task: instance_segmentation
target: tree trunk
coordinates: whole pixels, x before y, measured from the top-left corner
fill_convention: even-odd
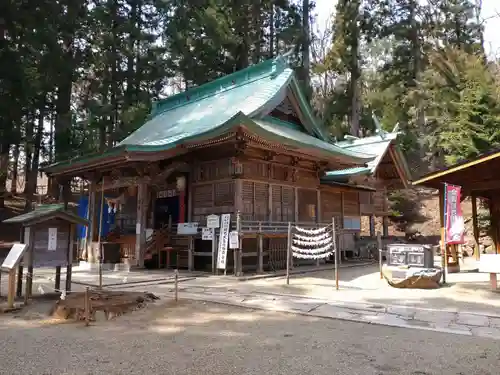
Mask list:
[[[361,107],[360,82],[361,75],[359,65],[359,23],[358,25],[360,1],[357,1],[353,4],[348,5],[348,9],[353,12],[347,15],[353,18],[352,21],[351,31],[352,35],[350,36],[351,46],[350,80],[351,104],[351,113],[350,134],[357,137],[360,137],[360,111]]]
[[[274,14],[275,10],[274,1],[272,1],[271,4],[270,16],[269,27],[269,58],[273,58],[274,56],[274,50],[275,24],[274,26],[275,20]]]
[[[12,195],[16,195],[17,193],[18,177],[18,166],[19,162],[20,146],[18,142],[14,147],[13,154],[12,168],[11,189],[11,193]]]
[[[409,85],[414,88],[417,84],[417,80],[422,70],[419,34],[419,29],[417,23],[416,12],[418,4],[419,4],[417,0],[412,0],[410,7],[410,23],[411,27],[410,36],[410,41],[412,46],[413,72],[412,82]],[[416,108],[416,122],[418,133],[418,138],[420,139],[419,146],[419,156],[420,160],[425,160],[426,153],[425,146],[425,119],[421,101],[417,96]]]
[[[42,99],[40,105],[38,114],[37,129],[34,141],[32,157],[30,160],[29,170],[26,175],[25,189],[26,197],[25,211],[30,211],[32,208],[33,197],[36,192],[37,185],[37,181],[39,166],[40,151],[42,140],[44,126],[45,110],[45,99]],[[27,162],[28,164],[28,157]]]
[[[0,209],[5,209],[5,200],[7,192],[6,189],[6,185],[8,173],[9,159],[10,144],[5,141],[0,144]]]
[[[306,93],[309,98],[310,96],[310,33],[310,4],[309,0],[303,0],[302,7],[303,14],[302,21],[303,32],[302,53],[302,61],[303,77],[304,85],[306,89]]]

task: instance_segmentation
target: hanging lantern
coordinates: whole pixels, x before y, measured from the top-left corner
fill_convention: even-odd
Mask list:
[[[177,190],[181,192],[185,190],[186,186],[186,178],[183,176],[179,176],[178,178],[177,176],[176,184]]]

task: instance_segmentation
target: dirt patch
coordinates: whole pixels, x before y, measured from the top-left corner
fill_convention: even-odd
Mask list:
[[[89,315],[91,321],[102,320],[108,320],[134,310],[140,309],[144,307],[149,303],[154,302],[160,298],[151,293],[143,292],[107,291],[93,290],[89,292]],[[57,301],[49,314],[54,318],[66,320],[68,319],[85,320],[85,292],[79,293],[72,293],[63,300]]]

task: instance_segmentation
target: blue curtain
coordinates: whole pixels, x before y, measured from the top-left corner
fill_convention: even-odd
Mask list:
[[[114,224],[115,218],[115,211],[109,212],[109,207],[105,200],[103,208],[102,218],[102,222],[101,237],[105,236],[109,233],[111,225]],[[88,211],[89,201],[88,197],[82,197],[78,203],[78,215],[83,218],[87,219]],[[86,227],[82,225],[78,225],[77,229],[77,233],[78,239],[85,239]],[[100,199],[96,202],[96,208],[99,213],[101,208]],[[100,223],[99,220],[96,224],[96,229],[99,228]]]

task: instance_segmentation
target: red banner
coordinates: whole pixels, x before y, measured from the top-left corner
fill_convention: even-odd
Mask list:
[[[445,184],[445,244],[464,244],[464,238],[465,226],[460,203],[461,199],[461,187],[459,186]]]

